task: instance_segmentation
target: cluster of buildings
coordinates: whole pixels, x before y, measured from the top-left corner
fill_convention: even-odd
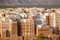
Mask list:
[[[35,8],[37,7],[31,8],[25,8],[21,7],[23,8],[12,8],[0,9],[0,40],[37,40],[37,36],[40,36],[38,35],[43,34],[43,39],[46,40],[60,40],[60,8],[53,8],[49,9],[43,8]]]

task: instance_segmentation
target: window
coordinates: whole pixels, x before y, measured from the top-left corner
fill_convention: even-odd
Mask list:
[[[59,35],[59,40],[60,40],[60,36]]]
[[[0,36],[1,38],[1,33]]]
[[[10,31],[8,30],[6,30],[6,37],[10,37]]]
[[[5,17],[7,15],[4,14],[1,16]]]
[[[9,40],[8,38],[7,40]]]

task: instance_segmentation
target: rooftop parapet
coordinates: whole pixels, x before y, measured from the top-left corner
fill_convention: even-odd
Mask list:
[[[27,22],[26,19],[20,19],[20,22]]]

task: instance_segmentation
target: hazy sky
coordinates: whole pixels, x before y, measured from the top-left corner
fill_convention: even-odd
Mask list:
[[[0,4],[60,4],[60,0],[0,0]]]

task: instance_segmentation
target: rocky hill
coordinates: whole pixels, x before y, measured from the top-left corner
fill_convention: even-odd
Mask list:
[[[23,5],[45,5],[49,4],[47,5],[56,4],[60,4],[60,0],[0,0],[0,4],[6,4],[6,5],[10,4],[13,5],[11,4]]]

